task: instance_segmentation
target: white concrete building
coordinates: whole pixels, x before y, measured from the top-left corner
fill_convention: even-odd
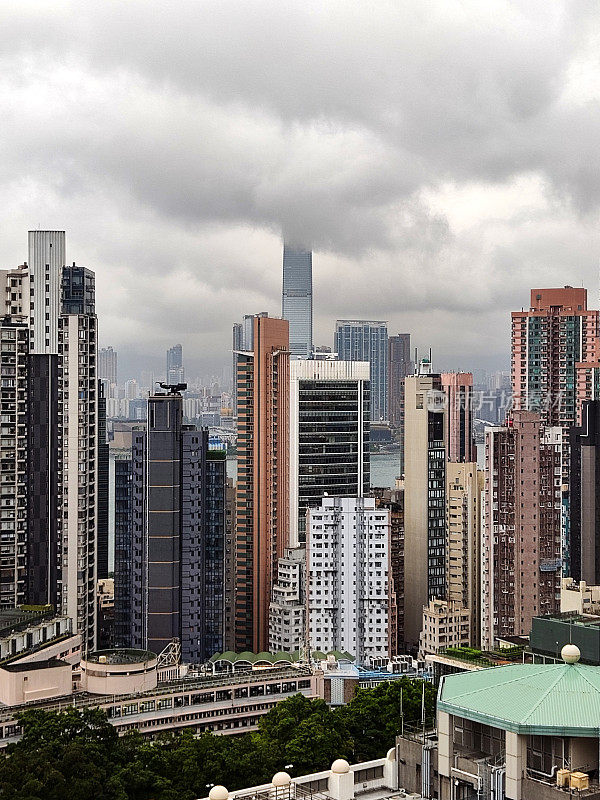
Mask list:
[[[271,653],[283,651],[291,653],[302,649],[305,637],[305,594],[304,590],[306,565],[305,556],[306,552],[304,548],[291,548],[286,551],[285,557],[278,559],[278,576],[277,581],[273,588],[269,616],[269,649]]]
[[[390,522],[388,510],[375,508],[375,498],[358,498],[324,497],[320,507],[309,511],[307,530],[307,545],[308,619],[310,649],[325,652],[336,650],[345,651],[355,656],[358,663],[364,663],[369,656],[383,656],[388,654],[388,579]]]

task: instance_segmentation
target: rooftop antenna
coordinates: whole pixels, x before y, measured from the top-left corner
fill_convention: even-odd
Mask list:
[[[414,362],[415,374],[418,374],[419,369],[418,368],[418,349],[415,345],[415,357]]]

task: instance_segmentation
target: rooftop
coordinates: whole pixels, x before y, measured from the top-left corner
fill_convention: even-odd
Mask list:
[[[550,664],[515,664],[446,676],[441,680],[438,698],[438,710],[467,719],[520,734],[589,737],[598,737],[600,720],[600,667],[571,663]]]
[[[53,616],[54,612],[51,606],[24,606],[16,608],[0,610],[0,638],[4,638],[14,632],[23,630],[31,625]]]
[[[157,655],[150,651],[134,649],[118,649],[114,650],[106,650],[96,651],[88,654],[84,660],[95,663],[118,664],[134,664],[149,661],[157,658]]]

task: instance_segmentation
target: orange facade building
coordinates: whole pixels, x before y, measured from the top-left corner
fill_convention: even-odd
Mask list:
[[[277,559],[283,556],[289,533],[289,324],[287,320],[256,316],[253,320],[253,349],[237,353],[238,462],[236,505],[236,555],[235,643],[237,652],[250,651],[257,653],[268,650],[269,607],[273,585],[277,574]]]

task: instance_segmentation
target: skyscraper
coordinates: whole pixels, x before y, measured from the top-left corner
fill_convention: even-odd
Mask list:
[[[404,333],[388,337],[388,416],[391,427],[396,430],[399,439],[401,460],[400,469],[400,474],[404,473],[403,445],[404,439],[404,383],[406,376],[412,372],[412,366],[410,350],[410,333]]]
[[[531,289],[530,310],[512,312],[512,377],[513,407],[518,410],[531,410],[540,412],[543,424],[567,427],[577,423],[577,365],[598,362],[600,350],[598,311],[587,309],[587,289],[566,287],[553,289]],[[579,397],[579,402],[592,397]]]
[[[370,365],[371,422],[377,422],[387,418],[388,366],[388,344],[387,323],[378,321],[350,320],[337,320],[336,324],[334,346],[340,361],[368,361]]]
[[[365,664],[369,656],[388,656],[388,570],[389,548],[389,511],[375,507],[375,498],[324,497],[321,506],[309,511],[307,554],[307,583],[308,627],[310,647],[325,653],[335,650],[351,653],[359,664]]]
[[[446,395],[447,408],[446,415],[446,441],[447,459],[451,462],[476,462],[477,458],[475,442],[473,436],[473,373],[441,373],[441,380],[442,388]]]
[[[290,539],[292,547],[305,540],[306,508],[319,506],[324,495],[362,497],[369,493],[370,483],[369,427],[370,413],[369,380],[369,364],[365,362],[349,362],[326,360],[297,360],[290,363]]]
[[[8,350],[11,338],[17,334],[19,347],[3,359],[3,372],[14,366],[17,374],[3,382],[2,390],[17,389],[17,413],[22,399],[26,397],[27,419],[17,426],[15,448],[27,447],[19,456],[21,468],[27,471],[27,504],[19,510],[18,533],[23,535],[18,548],[18,568],[14,580],[21,603],[48,604],[73,619],[74,627],[82,636],[84,649],[94,648],[96,638],[96,589],[98,534],[98,485],[103,467],[99,458],[102,428],[98,413],[97,340],[94,275],[91,271],[76,265],[65,267],[65,235],[63,231],[30,231],[29,236],[29,265],[0,273],[0,288],[3,306],[20,325],[3,335],[2,350]],[[24,334],[23,323],[27,324],[28,354],[26,366],[23,362]],[[15,475],[10,480],[14,486],[19,477]]]
[[[486,430],[486,469],[484,503],[484,527],[482,533],[482,647],[489,649],[494,646],[498,637],[528,634],[533,616],[555,613],[560,610],[561,546],[561,459],[563,430],[559,427],[544,428],[539,413],[514,410],[506,426],[490,428]]]
[[[106,398],[104,392],[105,383],[99,380],[98,385],[98,506],[97,535],[97,580],[108,578],[109,574],[109,463],[110,458],[106,427]]]
[[[282,318],[289,321],[290,353],[292,358],[310,358],[312,353],[312,328],[313,318],[312,295],[312,252],[301,248],[293,247],[284,243],[283,261]]]
[[[95,312],[95,281],[93,271],[74,265],[62,270],[62,312],[58,320],[59,369],[63,370],[59,393],[59,425],[62,432],[62,460],[60,466],[62,489],[59,546],[61,568],[59,580],[59,588],[62,612],[74,620],[85,647],[95,648],[96,610],[99,439],[98,418],[98,382],[96,370],[97,342],[97,320]]]
[[[404,564],[405,586],[404,636],[407,649],[415,651],[418,647],[422,624],[423,607],[432,599],[446,599],[446,535],[445,524],[446,506],[445,400],[440,375],[433,373],[428,359],[422,359],[417,374],[406,377],[405,388],[405,556]]]
[[[238,459],[236,537],[236,650],[262,651],[268,648],[269,622],[269,609],[272,587],[277,577],[277,559],[283,556],[289,533],[289,324],[286,320],[257,316],[253,318],[252,350],[239,351],[237,365],[238,429],[237,449]]]
[[[182,344],[176,344],[167,351],[166,372],[166,383],[173,385],[185,382],[185,373],[182,358]]]
[[[108,381],[109,385],[117,384],[118,370],[118,360],[117,351],[110,347],[101,348],[98,353],[98,369],[99,379],[102,380]]]
[[[180,642],[183,662],[202,663],[223,647],[224,620],[225,502],[225,452],[208,450],[208,433],[183,424],[182,395],[173,389],[168,393],[156,393],[148,398],[148,419],[146,430],[133,431],[131,459],[115,460],[115,513],[119,513],[119,525],[116,529],[115,565],[116,621],[120,641],[127,646],[144,648],[160,654],[174,639]],[[131,489],[127,492],[129,476]]]

